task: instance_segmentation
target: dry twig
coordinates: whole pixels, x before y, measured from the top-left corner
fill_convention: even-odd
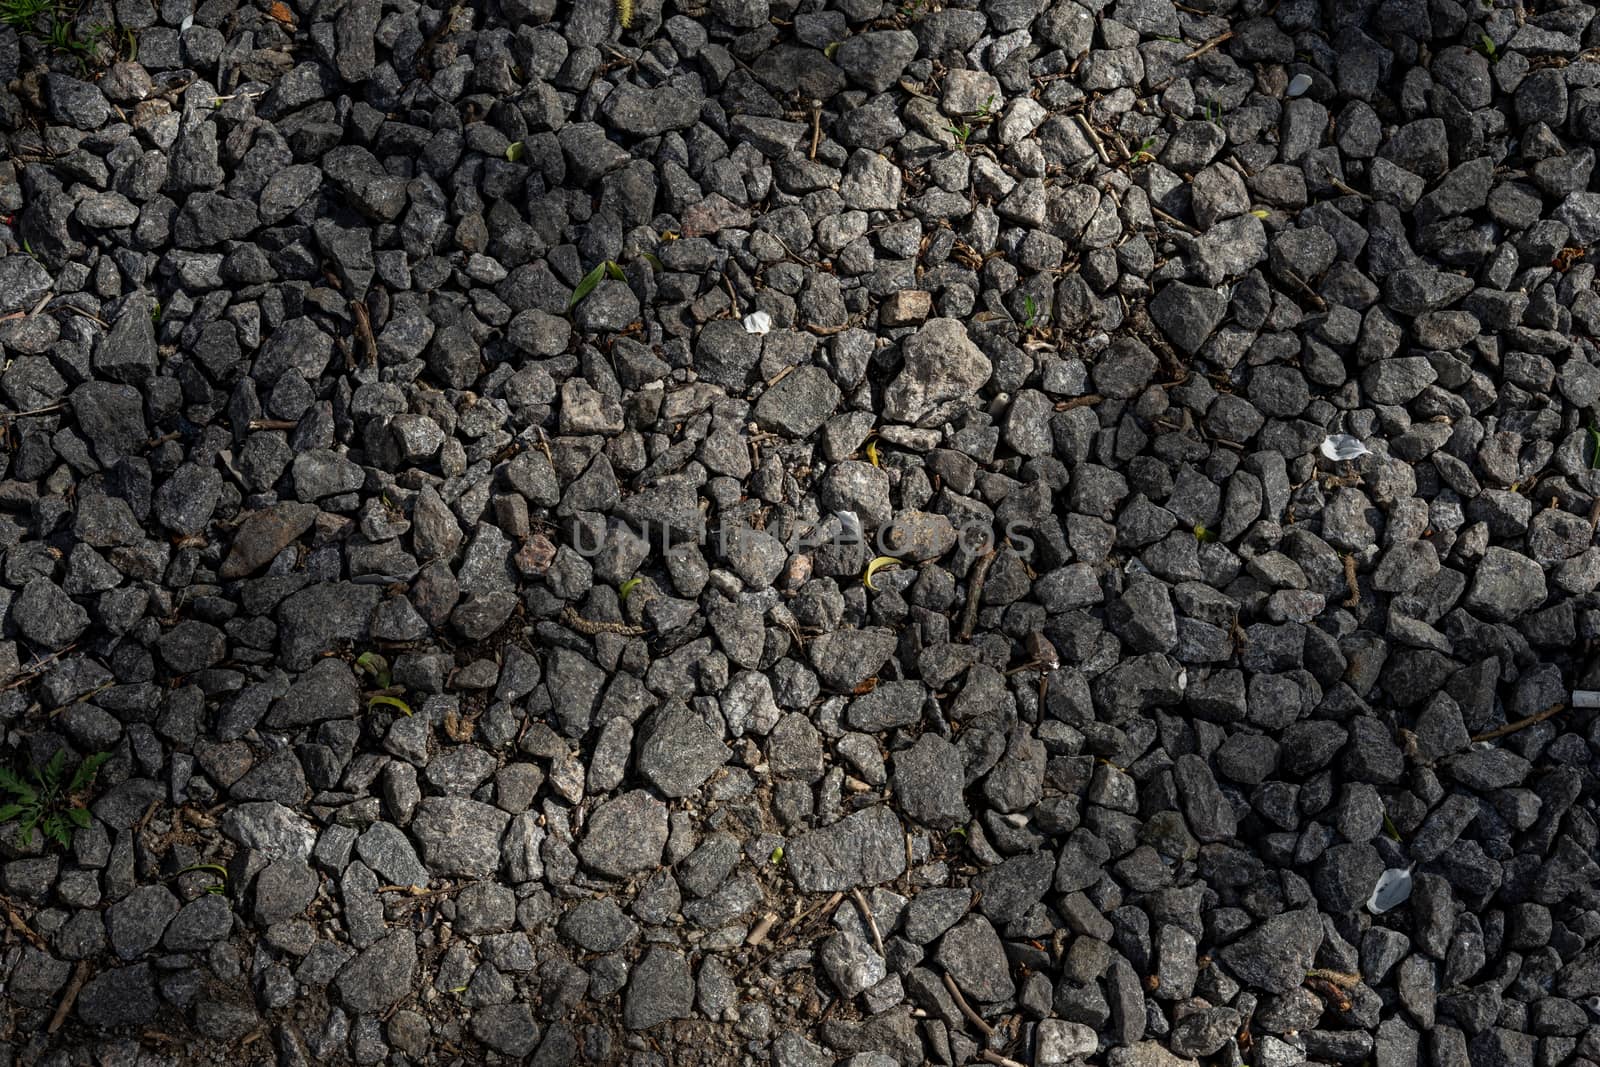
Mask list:
[[[970,641],[974,629],[976,625],[983,589],[987,574],[997,554],[997,550],[992,550],[976,561],[973,570],[959,636],[962,642]]]
[[[851,888],[852,895],[868,926],[876,950],[880,956],[885,956],[885,949],[883,939],[872,908],[859,888]]]
[[[1188,62],[1216,48],[1230,39],[1234,36],[1234,31],[1230,30],[1222,33],[1204,43],[1200,47],[1181,58],[1178,62]]]
[[[977,1028],[987,1037],[992,1036],[995,1029],[983,1019],[970,1005],[951,976],[947,971],[943,976],[944,983],[961,1013]]]
[[[91,964],[87,959],[79,960],[54,1014],[47,1025],[46,1034],[54,1034],[63,1025],[89,975]]]
[[[1548,708],[1522,719],[1470,737],[1473,742],[1488,741],[1516,732],[1544,721],[1564,710],[1568,706],[1563,702],[1558,702]]]

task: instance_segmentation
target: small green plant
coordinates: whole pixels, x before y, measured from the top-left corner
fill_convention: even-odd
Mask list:
[[[1197,541],[1201,543],[1206,543],[1215,540],[1215,534],[1205,526],[1197,523],[1193,528],[1194,535]]]
[[[994,94],[990,94],[977,113],[978,118],[985,119],[991,117],[993,107],[995,100]]]
[[[604,260],[580,280],[567,305],[568,312],[590,294],[603,278],[608,276],[620,281],[625,279],[621,266],[610,260]]]
[[[625,604],[630,596],[643,580],[641,577],[635,577],[621,583],[619,587],[619,595],[621,602]]]
[[[784,857],[784,847],[781,845],[775,847],[770,855],[769,862],[774,866],[778,866],[782,864]]]
[[[1130,161],[1133,165],[1145,164],[1154,161],[1155,157],[1152,149],[1156,141],[1155,135],[1145,138],[1140,145],[1138,151],[1134,153]]]
[[[30,766],[28,773],[31,783],[22,776],[0,767],[0,790],[11,795],[13,802],[0,807],[0,823],[18,819],[22,846],[31,846],[33,830],[37,825],[46,838],[66,847],[70,844],[73,830],[87,828],[90,824],[86,795],[99,769],[111,757],[109,752],[96,753],[81,761],[70,779],[64,779],[66,751],[59,748],[44,767]]]
[[[619,24],[625,29],[632,28],[634,17],[634,0],[615,0],[615,7]]]
[[[1204,115],[1206,121],[1216,125],[1220,125],[1221,108],[1219,100],[1217,96],[1213,94],[1206,104]]]
[[[38,258],[31,247],[31,243],[25,235],[22,239],[22,249],[29,257]]]
[[[1592,421],[1588,428],[1591,445],[1591,456],[1589,465],[1591,469],[1600,469],[1600,426]]]
[[[226,868],[219,864],[213,863],[196,863],[179,870],[177,875],[198,871],[212,871],[217,873],[221,880],[206,887],[206,892],[213,895],[221,895],[225,893],[228,881],[228,873]]]
[[[55,5],[53,0],[0,0],[0,22],[21,30],[33,29],[38,19],[44,15],[53,13]]]
[[[952,134],[952,135],[963,149],[967,147],[969,139],[973,131],[973,127],[969,124],[964,123],[958,126],[953,124],[945,127],[946,131]]]
[[[516,162],[522,158],[525,150],[525,143],[519,140],[508,145],[505,151],[505,157],[508,162]]]
[[[1024,294],[1024,307],[1025,317],[1023,323],[1024,329],[1031,331],[1035,327],[1037,312],[1037,304],[1032,294]]]
[[[358,670],[371,676],[377,687],[375,691],[368,693],[367,707],[382,706],[393,707],[409,718],[414,714],[409,704],[399,696],[400,689],[392,684],[392,677],[387,660],[382,656],[374,652],[366,652],[356,658],[355,664]]]
[[[1496,62],[1498,58],[1497,53],[1497,47],[1493,39],[1486,33],[1480,33],[1479,40],[1473,47],[1492,62]]]
[[[159,325],[162,317],[162,307],[159,301],[153,301],[150,312],[152,323]]]

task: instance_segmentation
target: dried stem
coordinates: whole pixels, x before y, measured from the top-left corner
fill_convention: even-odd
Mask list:
[[[1344,576],[1348,591],[1348,598],[1342,603],[1347,607],[1357,607],[1360,602],[1360,594],[1356,571],[1356,561],[1353,554],[1347,554],[1342,557],[1344,566]]]
[[[998,551],[992,550],[977,560],[974,566],[961,628],[959,634],[960,640],[964,642],[970,641],[974,629],[976,625],[980,602],[987,574]]]
[[[961,1013],[977,1028],[987,1037],[993,1036],[994,1028],[989,1024],[973,1009],[959,989],[952,977],[947,971],[943,976],[944,983]]]
[[[89,975],[91,968],[90,962],[86,959],[78,961],[70,980],[57,1007],[46,1028],[47,1034],[55,1034],[64,1023]]]
[[[885,949],[883,939],[872,908],[859,888],[851,888],[852,895],[867,924],[877,952],[881,956],[885,956]]]
[[[1230,39],[1234,36],[1234,31],[1229,30],[1222,33],[1212,38],[1195,50],[1182,57],[1178,62],[1185,62],[1190,61],[1216,48]]]
[[[1551,706],[1530,716],[1471,737],[1472,742],[1492,740],[1521,730],[1549,719],[1567,707],[1564,702],[1558,702]]]
[[[992,1050],[986,1049],[981,1052],[980,1056],[985,1062],[996,1065],[996,1067],[1025,1067],[1020,1062],[1006,1057]]]

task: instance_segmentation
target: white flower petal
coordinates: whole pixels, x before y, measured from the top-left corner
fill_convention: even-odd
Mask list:
[[[766,311],[755,311],[743,318],[743,325],[747,332],[754,334],[763,335],[770,332],[772,324],[771,316]]]
[[[1406,901],[1411,894],[1412,886],[1411,868],[1389,868],[1383,872],[1367,902],[1368,909],[1375,914],[1381,914]]]
[[[1372,453],[1370,449],[1354,436],[1347,434],[1338,433],[1328,435],[1320,446],[1320,450],[1324,456],[1332,460],[1352,460]]]
[[[1313,83],[1313,79],[1305,73],[1298,73],[1288,82],[1287,95],[1292,98],[1301,96],[1309,90]]]

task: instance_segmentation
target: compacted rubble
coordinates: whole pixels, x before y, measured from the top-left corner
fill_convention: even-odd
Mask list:
[[[4,1063],[716,1064],[1508,1067],[1600,1064],[1600,720],[1572,692],[1599,688],[1600,305],[1591,253],[1600,234],[1600,21],[1589,3],[1492,0],[907,0],[462,1],[95,1],[20,17],[0,31],[0,432],[0,759],[52,823],[27,833],[25,803],[0,828]]]

